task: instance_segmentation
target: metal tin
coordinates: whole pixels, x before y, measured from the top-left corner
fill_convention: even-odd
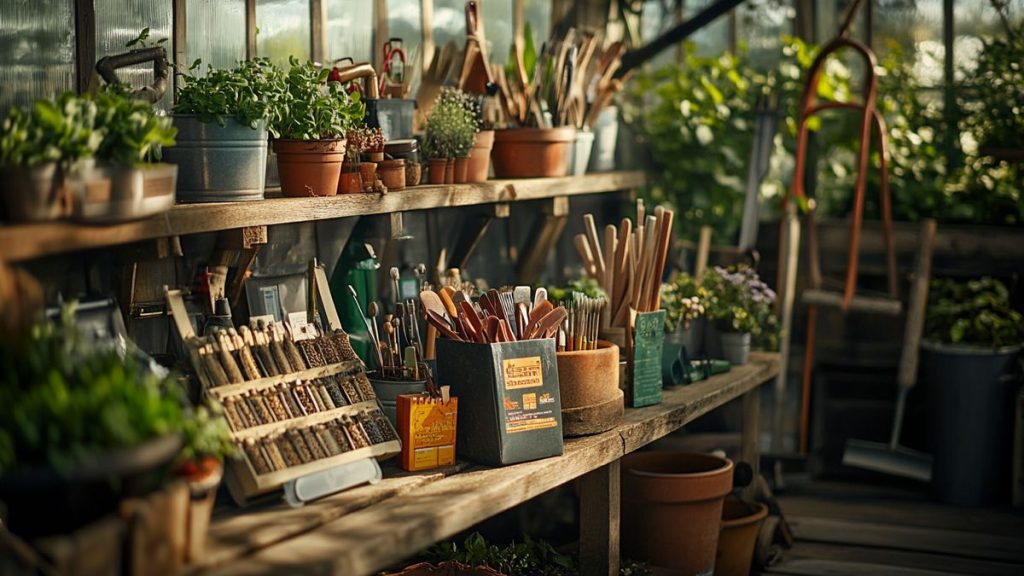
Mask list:
[[[225,126],[220,126],[215,122],[203,123],[195,115],[175,115],[174,123],[178,130],[175,146],[164,151],[164,160],[180,166],[178,184],[178,201],[183,203],[258,200],[263,199],[266,176],[268,137],[265,121],[259,121],[256,130],[231,118],[225,120]]]

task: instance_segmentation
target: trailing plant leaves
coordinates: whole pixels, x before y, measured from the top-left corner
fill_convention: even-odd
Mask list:
[[[929,298],[925,327],[926,337],[940,342],[988,347],[999,347],[1024,343],[1024,316],[1010,306],[1009,293],[1003,282],[989,277],[963,282],[947,279],[934,279],[930,285]]]

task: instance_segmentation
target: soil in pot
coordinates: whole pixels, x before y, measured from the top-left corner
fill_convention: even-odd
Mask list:
[[[767,507],[759,502],[753,507],[734,497],[724,499],[721,530],[719,538],[714,571],[714,576],[748,576],[761,526],[768,513]]]
[[[551,129],[523,128],[496,131],[492,157],[496,178],[558,177],[567,175],[572,146],[576,136],[576,129],[572,127],[560,127]]]
[[[277,158],[282,191],[285,196],[296,197],[331,196],[337,194],[346,144],[345,140],[325,140],[309,141],[280,139],[274,141],[273,147]]]
[[[469,165],[469,157],[464,158],[456,158],[454,161],[454,183],[467,183],[467,173]]]
[[[718,541],[724,498],[732,489],[733,465],[729,460],[710,455],[660,451],[631,453],[621,460],[621,481],[622,547],[624,555],[686,576],[707,575],[713,572]]]
[[[431,185],[441,185],[445,183],[445,174],[447,163],[447,159],[432,159],[429,161],[428,172],[428,180]]]
[[[493,147],[495,131],[491,130],[488,130],[477,133],[470,156],[466,179],[467,182],[476,183],[483,182],[487,180],[489,174],[491,153]]]
[[[932,488],[936,497],[947,503],[966,506],[988,506],[1008,503],[1011,486],[1011,465],[1014,399],[1019,382],[1020,367],[1017,363],[1022,351],[1021,346],[996,349],[923,342],[922,347],[922,365],[929,403],[931,452],[933,457]]]

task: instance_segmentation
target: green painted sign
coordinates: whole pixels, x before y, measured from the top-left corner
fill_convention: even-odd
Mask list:
[[[658,404],[662,402],[662,351],[664,339],[665,310],[660,310],[655,312],[638,313],[635,321],[634,354],[632,369],[632,385],[630,389],[630,402],[633,408]]]

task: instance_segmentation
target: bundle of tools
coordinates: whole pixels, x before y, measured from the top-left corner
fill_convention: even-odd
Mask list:
[[[571,299],[561,302],[562,307],[566,308],[567,316],[558,334],[557,351],[571,351],[596,350],[600,325],[601,314],[607,303],[607,299],[602,296],[591,298],[580,292],[573,292]]]
[[[368,306],[368,315],[363,313],[356,290],[350,284],[349,289],[360,315],[364,320],[380,375],[388,379],[417,381],[424,378],[421,368],[424,354],[418,321],[419,316],[415,299],[402,300],[400,296],[399,273],[398,268],[391,268],[391,275],[395,297],[394,312],[383,316],[383,337],[378,322],[381,308],[376,301],[371,301]]]
[[[620,328],[631,327],[633,313],[655,311],[660,308],[660,286],[669,251],[674,212],[658,206],[653,215],[645,216],[645,208],[642,200],[637,200],[637,227],[627,218],[623,218],[619,227],[607,225],[604,231],[604,241],[602,245],[592,213],[584,215],[585,233],[576,235],[574,242],[587,274],[596,280],[609,297],[601,314],[601,328]]]
[[[423,291],[419,296],[428,322],[436,331],[453,340],[482,343],[512,342],[531,339],[554,338],[568,315],[566,309],[561,306],[555,307],[547,298],[547,291],[541,287],[531,296],[531,289],[527,286],[518,286],[511,290],[490,290],[480,296],[476,302],[471,301],[464,292],[443,288],[439,292]]]
[[[319,367],[356,359],[348,342],[348,336],[343,332],[323,334],[313,325],[304,325],[298,333],[294,333],[290,324],[280,323],[267,323],[260,320],[253,329],[245,325],[238,329],[220,329],[203,339],[197,339],[194,350],[193,366],[201,381],[209,388],[213,388],[271,377],[285,375],[315,367]]]
[[[495,76],[501,108],[508,124],[546,128],[561,126],[593,126],[599,113],[609,104],[615,93],[621,89],[623,80],[613,78],[619,69],[626,46],[621,42],[613,42],[601,51],[602,37],[590,32],[579,32],[570,28],[563,38],[550,39],[536,56],[529,34],[514,41],[510,58],[512,63],[507,70],[496,70]]]

